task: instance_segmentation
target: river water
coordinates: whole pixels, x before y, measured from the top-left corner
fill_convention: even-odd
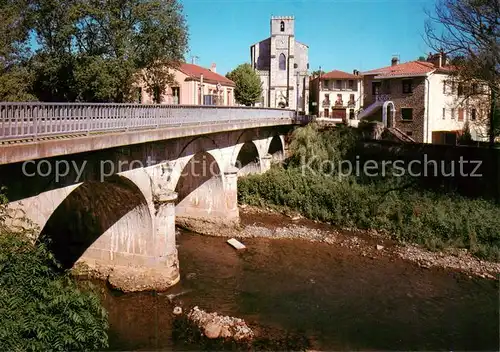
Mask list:
[[[197,305],[202,309],[245,319],[249,325],[259,326],[262,331],[277,331],[292,339],[300,338],[311,350],[499,350],[499,286],[497,281],[470,277],[453,271],[436,268],[425,269],[397,258],[383,257],[373,259],[361,256],[358,252],[337,246],[300,240],[255,238],[243,240],[248,249],[238,252],[228,245],[223,238],[202,236],[183,231],[178,237],[179,258],[181,265],[181,282],[166,293],[188,292],[174,299],[174,303],[187,308]],[[200,350],[202,346],[190,344],[172,336],[173,322],[172,306],[165,294],[147,293],[121,294],[110,290],[102,284],[103,302],[109,313],[110,350]],[[249,224],[256,219],[247,216],[243,220]]]

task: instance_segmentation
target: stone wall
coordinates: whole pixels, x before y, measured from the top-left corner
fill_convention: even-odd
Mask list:
[[[412,165],[412,172],[421,174],[417,179],[423,187],[433,189],[439,189],[454,190],[460,194],[473,197],[481,197],[500,200],[500,150],[477,147],[438,145],[419,143],[399,143],[388,141],[380,140],[378,141],[365,141],[360,143],[356,152],[361,162],[368,160],[383,161],[389,161],[402,160],[406,166],[412,161],[416,160],[421,161]],[[451,173],[451,164],[455,165],[454,176],[445,176]],[[464,160],[462,172],[460,170],[460,160]],[[444,165],[445,174],[441,173]]]

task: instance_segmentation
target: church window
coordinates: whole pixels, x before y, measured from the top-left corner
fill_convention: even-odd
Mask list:
[[[282,52],[279,57],[279,69],[282,70],[286,70],[286,58],[284,54]]]
[[[280,26],[280,31],[283,32],[285,31],[285,25],[284,21],[281,21]]]

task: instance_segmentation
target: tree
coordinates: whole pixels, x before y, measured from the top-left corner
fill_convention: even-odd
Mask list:
[[[324,75],[325,73],[325,71],[321,70],[316,70],[312,72],[311,71],[311,76],[315,76]]]
[[[261,99],[262,91],[262,84],[259,77],[256,73],[252,68],[250,64],[246,63],[240,65],[235,69],[225,76],[235,82],[235,97],[238,102],[246,106],[251,106]]]
[[[52,254],[48,251],[45,245],[34,243],[32,239],[34,234],[30,228],[14,229],[6,225],[6,218],[11,215],[3,203],[5,199],[0,193],[0,349],[7,351],[38,351],[101,350],[108,346],[107,329],[107,313],[101,306],[98,295],[90,291],[81,291],[66,273],[61,274]]]
[[[29,92],[29,86],[32,78],[29,71],[26,66],[26,62],[29,52],[26,42],[28,37],[31,18],[31,14],[30,3],[26,0],[20,0],[16,1],[0,1],[0,101],[14,101],[33,100],[34,98]]]
[[[498,129],[495,123],[498,118],[498,110],[500,91],[500,3],[496,0],[438,0],[434,12],[428,13],[429,19],[426,24],[426,36],[428,44],[436,50],[449,54],[453,57],[454,71],[454,78],[458,84],[466,86],[477,83],[486,84],[488,89],[482,90],[467,89],[466,97],[477,96],[486,96],[489,103],[488,124],[490,145],[493,146]]]
[[[173,83],[173,76],[168,69],[176,68],[183,59],[187,46],[187,29],[181,6],[177,0],[112,0],[106,1],[96,0],[12,0],[12,14],[7,18],[6,26],[17,25],[16,14],[24,14],[20,9],[27,7],[26,19],[17,31],[8,32],[4,35],[0,34],[0,57],[5,56],[2,52],[2,47],[8,48],[15,47],[20,43],[26,47],[29,42],[27,34],[30,33],[37,40],[38,48],[26,58],[25,65],[15,61],[11,67],[27,67],[32,82],[29,87],[40,100],[55,101],[127,102],[132,100],[136,83],[144,83],[147,90],[158,92],[158,97],[163,94],[167,83]],[[6,69],[1,73],[0,84],[5,80]],[[3,87],[8,87],[13,85],[5,83],[0,88],[0,95]],[[29,6],[21,5],[29,1]]]

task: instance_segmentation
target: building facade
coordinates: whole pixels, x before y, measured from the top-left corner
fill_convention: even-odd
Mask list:
[[[293,17],[286,16],[282,17],[272,17],[270,24],[270,37],[250,46],[251,62],[252,66],[261,79],[263,91],[260,102],[255,105],[266,107],[296,109],[302,113],[308,114],[309,100],[309,84],[308,71],[309,67],[308,56],[308,46],[295,40],[295,21]]]
[[[154,94],[148,93],[143,84],[139,84],[137,96],[138,103],[151,104],[159,100],[159,104],[208,105],[231,106],[235,105],[234,96],[234,91],[235,83],[224,76],[216,73],[216,65],[212,64],[211,68],[207,69],[198,65],[183,63],[177,68],[172,70],[176,82],[167,87],[165,93],[155,99]]]
[[[467,124],[473,140],[482,141],[487,140],[487,120],[488,114],[484,107],[488,105],[489,100],[485,97],[469,97],[464,94],[465,88],[456,84],[453,74],[453,67],[448,65],[445,54],[430,54],[426,61],[413,61],[402,63],[396,58],[392,59],[390,66],[363,72],[364,107],[359,117],[364,120],[375,120],[382,121],[386,126],[406,135],[417,142],[443,144],[454,144],[457,137],[462,134]]]
[[[354,126],[360,109],[363,105],[363,85],[362,78],[357,70],[353,70],[353,74],[341,71],[336,70],[314,77],[310,81],[310,91],[311,113],[321,118],[329,118],[334,120],[334,122],[343,122]]]

